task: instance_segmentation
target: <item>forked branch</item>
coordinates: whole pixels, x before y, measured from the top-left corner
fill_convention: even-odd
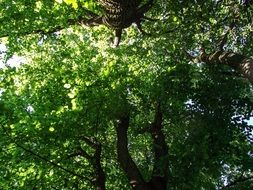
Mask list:
[[[114,46],[118,46],[120,42],[123,29],[128,28],[131,24],[136,23],[140,32],[145,33],[141,27],[141,23],[145,20],[155,20],[144,16],[147,11],[151,8],[153,4],[153,0],[148,0],[148,2],[141,4],[141,0],[137,1],[133,0],[124,1],[112,0],[99,0],[99,3],[103,6],[104,10],[104,14],[99,15],[83,7],[85,16],[84,14],[75,19],[69,19],[66,24],[67,26],[76,25],[81,25],[79,24],[90,26],[106,25],[108,27],[114,30],[115,32]],[[31,34],[38,34],[36,33],[47,34],[54,33],[66,28],[66,25],[59,25],[51,28],[30,30],[24,32],[16,31],[16,34],[21,36]],[[0,34],[0,38],[10,36],[6,33],[4,34]]]

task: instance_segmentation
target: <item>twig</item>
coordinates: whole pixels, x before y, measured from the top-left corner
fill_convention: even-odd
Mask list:
[[[218,190],[223,190],[236,185],[243,182],[253,179],[253,176],[248,176],[250,177],[243,177],[245,178],[241,177],[239,178],[225,186]]]
[[[233,21],[229,26],[229,28],[225,34],[224,34],[222,38],[218,44],[218,47],[219,51],[223,51],[224,50],[224,46],[227,42],[228,38],[228,35],[232,30],[235,26],[235,21]]]
[[[193,56],[184,49],[183,48],[183,52],[186,56],[186,57],[192,61],[193,61],[197,58],[194,56]]]
[[[86,177],[76,173],[68,169],[63,167],[64,166],[59,165],[59,163],[56,163],[50,160],[45,157],[42,156],[37,153],[33,152],[31,149],[24,147],[26,146],[21,145],[13,140],[13,136],[12,138],[11,136],[2,124],[1,123],[1,128],[2,126],[3,130],[8,137],[9,135],[9,137],[16,146],[20,148],[26,152],[27,152],[32,155],[46,162],[47,163],[48,163],[53,166],[58,168],[72,175],[88,181],[91,182],[91,180],[90,179]]]

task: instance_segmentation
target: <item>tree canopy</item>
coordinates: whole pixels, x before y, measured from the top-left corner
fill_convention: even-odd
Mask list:
[[[192,189],[222,190],[253,189],[253,129],[251,119],[253,115],[253,2],[249,0],[209,0],[205,1],[157,0],[38,0],[1,0],[0,5],[0,57],[2,63],[0,69],[0,189],[41,190],[50,189],[145,190],[185,190]],[[12,57],[21,57],[21,62],[13,64],[17,60]]]

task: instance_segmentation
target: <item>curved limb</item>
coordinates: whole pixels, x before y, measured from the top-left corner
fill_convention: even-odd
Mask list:
[[[142,33],[144,35],[151,35],[149,34],[143,30],[140,22],[136,22],[137,28],[141,34]]]
[[[145,13],[151,8],[153,4],[153,0],[149,0],[148,2],[141,6],[137,9],[137,15],[142,15],[141,17],[143,17],[144,12]]]
[[[116,31],[115,29],[115,33],[114,44],[113,42],[114,47],[117,47],[119,45],[121,38],[122,33],[122,29],[117,29]]]

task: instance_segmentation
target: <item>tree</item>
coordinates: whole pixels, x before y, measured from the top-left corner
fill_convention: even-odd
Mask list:
[[[3,0],[0,5],[1,14],[0,42],[6,46],[6,51],[1,52],[5,65],[1,68],[0,113],[1,152],[0,157],[0,189],[133,189],[137,190],[194,189],[253,189],[252,154],[253,150],[252,125],[248,121],[252,116],[253,97],[252,92],[252,14],[253,6],[251,1],[154,1],[98,1],[74,0],[56,1],[43,0],[39,1],[21,0],[13,1]],[[14,67],[7,62],[14,55],[23,57],[24,62]],[[120,24],[113,28],[110,18],[115,11]],[[116,36],[113,48],[110,42],[111,32],[116,30]],[[142,33],[138,33],[131,23],[135,23]]]

